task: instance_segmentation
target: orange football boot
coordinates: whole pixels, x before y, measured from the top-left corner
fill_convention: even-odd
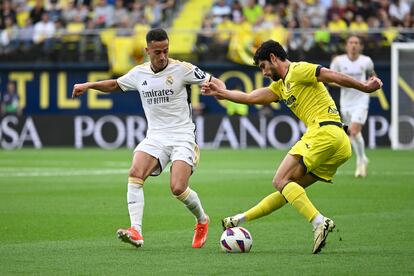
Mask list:
[[[207,222],[203,224],[201,223],[197,223],[195,226],[194,234],[192,243],[192,247],[195,248],[199,248],[203,247],[207,239],[208,233],[208,227],[210,220],[208,215],[206,215],[207,219]]]
[[[136,247],[140,247],[143,246],[144,240],[144,239],[140,233],[133,227],[131,227],[127,229],[118,229],[117,232],[118,238],[122,240],[124,242],[131,244]]]

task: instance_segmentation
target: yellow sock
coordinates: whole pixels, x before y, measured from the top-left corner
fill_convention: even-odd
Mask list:
[[[256,205],[244,213],[246,221],[250,221],[267,215],[280,208],[285,205],[287,201],[286,200],[280,192],[274,192],[263,199]]]
[[[305,191],[303,187],[298,184],[294,182],[289,182],[284,188],[282,192],[283,195],[290,204],[310,222],[319,213],[318,211],[311,202],[307,196]]]

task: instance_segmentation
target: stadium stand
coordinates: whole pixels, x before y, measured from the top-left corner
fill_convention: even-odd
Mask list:
[[[160,26],[168,29],[170,34],[172,56],[190,55],[196,61],[212,60],[245,63],[250,60],[251,54],[260,43],[270,38],[280,41],[288,51],[292,60],[306,59],[312,61],[327,59],[342,51],[343,39],[350,32],[357,32],[364,38],[366,51],[374,58],[388,59],[390,44],[395,41],[414,41],[414,0],[372,1],[350,0],[332,0],[328,1],[308,0],[273,1],[269,0],[141,0],[33,0],[29,1],[13,0],[5,0],[1,2],[0,19],[0,61],[17,62],[38,61],[65,62],[69,61],[96,62],[110,61],[113,56],[111,50],[113,38],[124,37],[139,41],[133,43],[133,59],[140,61],[144,59],[142,34],[150,28]]]

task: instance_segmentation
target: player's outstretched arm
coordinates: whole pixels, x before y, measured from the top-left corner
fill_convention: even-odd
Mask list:
[[[326,68],[322,68],[318,77],[317,76],[317,80],[325,83],[335,83],[340,86],[352,88],[357,89],[363,92],[370,93],[374,92],[382,87],[382,82],[379,78],[375,77],[371,77],[371,78],[364,82],[359,81],[347,75],[337,72],[331,70]]]
[[[120,86],[119,88],[117,81],[114,79],[110,79],[112,80],[106,80],[94,82],[89,82],[77,84],[74,85],[72,93],[72,98],[75,98],[80,96],[84,93],[89,89],[94,89],[98,90],[102,92],[108,93],[120,90]]]
[[[246,93],[241,91],[233,90],[228,90],[225,88],[218,87],[214,82],[208,82],[203,84],[201,89],[202,95],[209,96],[214,96],[220,99],[226,99],[237,103],[248,104],[268,104],[277,101],[278,99],[277,95],[272,92],[269,88],[262,88],[254,90],[250,93]]]

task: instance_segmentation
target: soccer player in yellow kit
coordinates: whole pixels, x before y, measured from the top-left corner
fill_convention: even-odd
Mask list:
[[[224,228],[236,227],[245,221],[250,221],[269,214],[283,206],[288,202],[313,225],[314,236],[313,253],[318,253],[323,247],[328,234],[335,226],[334,222],[320,213],[308,198],[304,189],[319,180],[331,182],[337,168],[349,159],[351,155],[351,145],[338,111],[334,102],[323,83],[329,83],[334,82],[339,85],[357,89],[367,93],[373,92],[382,86],[381,80],[374,76],[363,83],[346,75],[332,71],[319,65],[303,62],[290,62],[282,46],[277,42],[270,40],[263,43],[257,50],[254,57],[254,62],[261,70],[264,76],[271,78],[273,82],[268,87],[260,88],[249,93],[221,88],[211,82],[203,84],[202,94],[245,104],[267,104],[277,101],[283,101],[299,119],[305,123],[307,130],[300,140],[293,146],[279,166],[272,182],[277,191],[269,195],[251,209],[241,214],[222,219]]]

